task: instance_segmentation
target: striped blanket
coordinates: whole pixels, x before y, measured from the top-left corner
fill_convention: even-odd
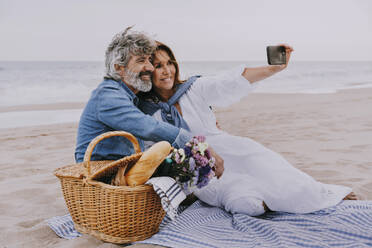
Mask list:
[[[331,247],[361,248],[366,247],[372,247],[372,201],[345,201],[334,207],[308,214],[291,214],[280,212],[271,212],[258,217],[252,217],[241,214],[231,214],[219,208],[210,206],[198,201],[178,215],[176,220],[172,222],[166,217],[160,227],[160,231],[152,237],[139,243],[156,244],[174,248],[217,247],[225,248],[244,247],[280,248],[295,247],[312,247],[316,248]],[[60,236],[66,238],[71,238],[81,236],[72,226],[71,216],[54,217],[48,221],[49,226]]]
[[[347,247],[351,248],[372,247],[372,201],[345,201],[334,207],[308,214],[291,214],[280,212],[271,212],[258,217],[252,217],[241,214],[230,214],[220,208],[212,207],[198,201],[183,212],[174,222],[170,222],[151,238],[137,243],[142,243],[163,245],[167,247],[188,248],[201,247],[199,248],[226,247],[230,248],[237,247],[283,248],[292,247],[312,247],[316,248],[331,247]]]

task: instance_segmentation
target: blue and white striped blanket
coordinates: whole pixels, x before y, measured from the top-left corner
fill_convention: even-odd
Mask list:
[[[209,206],[201,202],[197,201],[179,215],[175,221],[171,222],[165,219],[159,232],[149,239],[137,243],[157,244],[169,247],[186,248],[237,247],[306,247],[346,247],[351,248],[372,247],[372,201],[345,201],[334,207],[308,214],[291,214],[280,212],[267,213],[258,217],[252,217],[241,214],[231,214],[219,208]]]
[[[68,215],[54,217],[50,219],[47,220],[47,223],[49,226],[59,237],[67,239],[74,239],[74,238],[82,236],[82,234],[78,232],[75,228],[70,214],[66,214]]]
[[[240,214],[230,214],[219,208],[209,206],[198,201],[184,211],[175,221],[168,224],[150,239],[140,242],[145,243],[163,245],[169,247],[185,248],[198,247],[227,247],[231,248],[236,247],[349,247],[372,247],[372,201],[346,201],[334,207],[308,214],[291,214],[279,212],[266,213],[258,218]]]

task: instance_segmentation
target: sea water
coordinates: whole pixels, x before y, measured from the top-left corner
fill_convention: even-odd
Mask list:
[[[0,62],[0,108],[4,110],[10,106],[72,102],[87,102],[91,93],[102,80],[104,73],[104,62]],[[372,87],[372,62],[291,62],[287,69],[259,83],[254,93],[300,93],[311,94],[334,93],[342,89]],[[70,122],[77,122],[82,110],[65,110],[0,112],[0,128],[15,127]],[[185,79],[190,76],[195,75],[209,76],[244,64],[249,67],[266,66],[266,62],[259,62],[205,61],[201,62],[180,62],[181,78]]]

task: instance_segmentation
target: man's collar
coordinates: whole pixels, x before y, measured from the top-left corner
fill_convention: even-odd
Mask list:
[[[123,88],[129,95],[131,99],[134,103],[136,105],[138,104],[138,100],[139,100],[135,93],[122,81],[119,81],[119,83]]]

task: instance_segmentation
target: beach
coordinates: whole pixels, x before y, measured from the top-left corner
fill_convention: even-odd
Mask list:
[[[322,182],[350,186],[361,200],[372,200],[372,88],[343,90],[336,93],[326,94],[272,94],[262,93],[250,94],[238,103],[226,108],[215,109],[218,122],[222,129],[232,134],[250,138],[281,154],[295,166]],[[0,213],[1,217],[0,228],[0,247],[117,247],[116,245],[105,243],[87,235],[71,240],[60,239],[47,225],[46,220],[52,217],[68,214],[62,194],[59,181],[53,174],[54,169],[73,163],[77,127],[77,123],[57,124],[0,129],[0,151],[2,159],[0,163],[1,172],[0,177]],[[0,112],[73,109],[81,109],[85,103],[72,103],[27,105],[15,107],[1,107]],[[135,245],[132,247],[160,247],[145,245]]]

